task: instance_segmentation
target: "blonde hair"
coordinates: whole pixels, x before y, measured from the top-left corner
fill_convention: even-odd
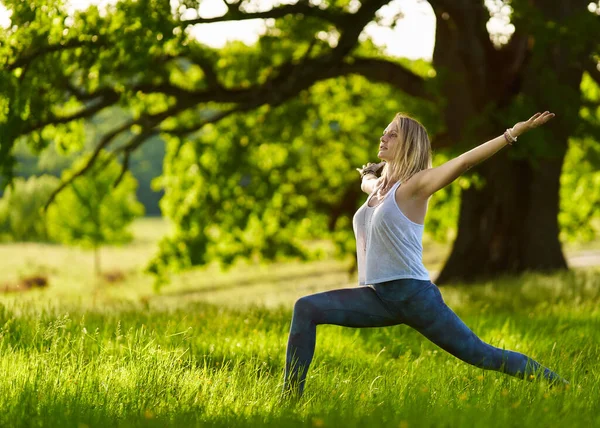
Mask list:
[[[390,184],[398,181],[405,182],[415,174],[421,171],[432,167],[432,155],[431,144],[426,129],[421,123],[405,114],[401,113],[397,113],[392,123],[397,127],[398,142],[392,154],[392,160],[387,162],[383,168],[379,183],[383,188]]]

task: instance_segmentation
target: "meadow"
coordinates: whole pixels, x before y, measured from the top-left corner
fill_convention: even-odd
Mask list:
[[[593,265],[551,275],[527,274],[516,278],[504,277],[472,286],[441,286],[446,303],[487,343],[525,353],[572,382],[568,388],[550,388],[543,382],[530,382],[470,366],[449,355],[406,326],[365,329],[319,326],[315,358],[308,377],[305,396],[298,402],[280,401],[286,343],[294,301],[303,295],[329,289],[356,286],[356,276],[348,275],[346,264],[332,260],[271,265],[240,264],[224,273],[216,265],[179,275],[157,295],[152,289],[152,280],[140,271],[153,252],[156,240],[169,230],[161,219],[143,219],[134,224],[136,239],[126,247],[108,247],[101,250],[105,278],[93,277],[92,253],[78,249],[30,243],[0,245],[1,286],[14,288],[24,276],[39,275],[48,278],[48,287],[0,294],[0,426],[107,427],[267,426],[338,427],[372,426],[381,427],[600,427],[600,269]],[[424,259],[427,269],[439,270],[446,248],[429,243]],[[571,261],[583,252],[579,247],[566,250]]]

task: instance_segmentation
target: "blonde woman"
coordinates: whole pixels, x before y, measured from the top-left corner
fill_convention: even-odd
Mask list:
[[[465,362],[484,369],[494,370],[525,379],[532,379],[539,375],[551,382],[569,383],[557,374],[523,354],[494,347],[480,340],[445,303],[437,286],[430,281],[429,275],[422,262],[422,239],[425,217],[430,196],[451,183],[468,169],[490,157],[508,144],[514,143],[521,134],[550,120],[555,114],[547,112],[534,114],[528,121],[518,123],[503,134],[435,168],[431,168],[431,148],[427,130],[416,120],[399,112],[386,128],[380,140],[378,156],[383,162],[379,164],[369,164],[361,169],[362,182],[361,189],[370,196],[354,215],[353,226],[356,238],[359,281],[359,287],[334,290],[306,296],[299,299],[295,303],[287,347],[283,395],[302,396],[304,389],[306,375],[314,353],[317,325],[328,324],[358,328],[391,326],[405,324],[415,329],[438,346]],[[374,173],[382,167],[380,178]]]

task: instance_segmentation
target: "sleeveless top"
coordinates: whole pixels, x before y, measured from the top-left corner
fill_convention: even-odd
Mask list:
[[[353,227],[356,238],[359,284],[364,285],[373,284],[398,279],[412,278],[422,280],[430,280],[429,275],[422,262],[422,239],[424,226],[408,219],[400,209],[395,200],[395,193],[401,182],[399,181],[387,193],[379,204],[374,207],[367,206],[375,191],[371,193],[364,204],[358,209],[353,218]]]

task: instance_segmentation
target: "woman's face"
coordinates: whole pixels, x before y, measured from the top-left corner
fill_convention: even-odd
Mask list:
[[[380,139],[379,151],[377,156],[381,159],[390,162],[392,159],[392,155],[394,152],[398,143],[398,132],[396,124],[392,122],[387,126],[382,135]]]

